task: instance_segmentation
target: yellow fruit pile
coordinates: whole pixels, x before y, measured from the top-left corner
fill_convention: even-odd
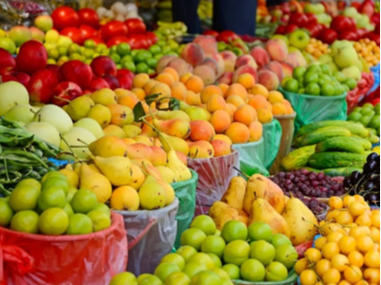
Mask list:
[[[359,55],[360,56],[365,59],[365,60],[368,64],[370,67],[374,66],[378,64],[380,60],[380,48],[375,42],[368,39],[361,39],[357,42],[355,42],[353,46]]]
[[[365,285],[380,284],[380,211],[371,209],[361,196],[356,195],[354,196],[347,196],[342,199],[338,197],[331,197],[329,201],[330,210],[328,211],[326,221],[322,221],[319,226],[322,234],[315,242],[315,248],[311,248],[306,251],[304,257],[295,264],[295,270],[300,276],[300,281],[302,285],[324,284],[354,285]]]
[[[321,41],[314,38],[311,38],[310,41],[305,50],[310,54],[316,59],[318,59],[321,55],[325,54],[329,54],[330,52],[329,46]]]

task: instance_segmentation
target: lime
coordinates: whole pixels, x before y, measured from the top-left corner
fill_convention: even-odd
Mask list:
[[[190,228],[196,228],[202,230],[205,234],[206,235],[212,235],[214,234],[216,230],[216,226],[213,220],[210,216],[204,215],[200,215],[193,219],[193,220],[190,226]]]
[[[53,186],[41,192],[37,202],[38,203],[38,207],[43,211],[44,211],[50,208],[56,208],[54,207],[62,208],[65,206],[66,202],[66,196],[64,192],[60,187],[55,187]]]
[[[328,66],[330,65],[325,64],[321,64],[320,66],[322,73],[328,75],[332,75],[332,72],[330,67]]]
[[[141,285],[162,285],[163,283],[158,277],[153,275],[148,274],[144,276],[146,277],[141,279],[138,278],[138,284]]]
[[[42,189],[41,188],[41,185],[37,180],[30,178],[26,179],[25,179],[19,182],[16,186],[16,188],[19,187],[26,186],[37,189],[38,190]]]
[[[276,233],[278,234],[274,234],[272,240],[271,239],[271,244],[275,247],[285,244],[293,245],[292,244],[290,240],[287,236],[283,235],[284,234]]]
[[[185,260],[180,254],[174,253],[170,253],[166,255],[161,259],[160,263],[168,263],[176,265],[181,271],[184,268],[185,264]]]
[[[265,275],[265,269],[262,263],[259,261],[255,259],[249,259],[242,263],[240,274],[241,273],[242,279],[253,282],[264,281]]]
[[[44,211],[39,218],[38,222],[38,226],[41,233],[48,235],[61,235],[65,233],[68,227],[69,223],[69,218],[67,214],[63,209],[59,208],[51,208]]]
[[[140,50],[138,50],[134,49],[136,50],[131,50],[130,54],[131,54],[132,57],[135,57],[138,53]]]
[[[226,244],[223,238],[218,236],[207,236],[203,241],[201,244],[201,252],[207,253],[211,253],[215,254],[219,257],[221,258],[223,256],[223,252],[226,245]]]
[[[251,241],[255,241],[262,240],[270,242],[272,240],[273,236],[272,230],[270,226],[267,224],[263,222],[255,222],[251,224],[248,229],[248,235]]]
[[[167,43],[168,46],[173,50],[175,50],[179,48],[179,44],[174,40],[169,40]]]
[[[123,62],[133,62],[133,57],[130,55],[126,55],[122,57],[121,62],[123,65]]]
[[[71,203],[73,209],[75,213],[83,213],[85,214],[93,210],[98,204],[97,198],[95,194],[91,191],[86,189],[79,189],[74,195],[72,200]]]
[[[146,61],[147,64],[149,68],[154,69],[156,68],[157,64],[158,61],[154,58],[148,58]]]
[[[96,45],[96,44],[94,40],[89,39],[85,41],[84,44],[85,47],[90,49],[94,49]]]
[[[374,115],[369,124],[369,127],[378,130],[376,129],[380,129],[380,115]]]
[[[14,189],[11,194],[9,203],[12,208],[15,212],[27,210],[32,210],[36,207],[38,198],[39,196],[39,192],[40,191],[35,188],[28,186],[19,186]]]
[[[317,73],[309,71],[307,71],[304,75],[304,84],[315,83],[317,83],[319,79],[319,77]],[[312,67],[316,66],[317,65],[313,65]]]
[[[306,73],[310,72],[313,73],[317,74],[317,75],[322,73],[321,67],[318,65],[312,65],[307,68]]]
[[[375,111],[369,108],[364,108],[361,110],[361,114],[364,115],[366,115],[372,117],[375,115]]]
[[[343,82],[346,80],[346,76],[341,72],[339,71],[335,71],[337,72],[334,72],[333,76],[338,80],[336,81]]]
[[[68,48],[64,46],[59,46],[58,45],[57,50],[60,56],[62,56],[67,55],[68,51]]]
[[[83,56],[84,56],[89,59],[92,59],[94,54],[94,50],[92,49],[88,49],[87,47],[84,51]]]
[[[190,285],[221,285],[222,283],[222,281],[215,272],[211,271],[204,271],[195,275],[192,279]]]
[[[336,85],[332,85],[334,86],[334,91],[335,89],[334,95],[342,95],[345,91],[345,90],[343,86],[344,85],[338,84],[334,84]]]
[[[111,49],[105,49],[101,51],[100,54],[103,55],[107,56],[111,53],[110,50]]]
[[[66,176],[60,172],[58,171],[52,171],[47,173],[42,177],[41,182],[42,183],[43,183],[49,178],[58,177],[64,179],[66,178]]]
[[[136,67],[136,73],[147,73],[148,71],[148,67],[146,63],[142,62],[141,62],[137,64]]]
[[[214,268],[215,266],[215,265],[212,258],[207,254],[205,253],[199,252],[194,255],[189,259],[188,263],[193,262],[203,264],[210,270]]]
[[[179,56],[178,55],[175,51],[170,51],[165,53],[167,55]]]
[[[121,56],[128,55],[130,53],[131,49],[129,45],[130,44],[124,43],[119,43],[121,44],[117,45],[117,53]]]
[[[148,50],[151,54],[155,55],[161,52],[161,50],[160,46],[159,46],[155,44],[151,46],[150,46]]]
[[[206,237],[205,233],[201,230],[197,228],[191,228],[184,231],[181,236],[181,240],[180,241],[182,246],[188,245],[193,247],[194,248],[198,251],[200,249],[202,241],[206,238]]]
[[[176,253],[180,254],[184,259],[187,263],[189,259],[192,255],[193,255],[197,253],[197,251],[194,247],[186,245],[185,246],[181,246],[177,251]]]
[[[9,223],[10,223],[14,213],[9,203],[5,200],[1,199],[0,202],[0,226],[4,227],[9,225]]]
[[[65,177],[64,179],[57,177],[53,177],[46,180],[42,183],[42,186],[41,191],[44,191],[52,187],[59,188],[63,191],[64,191],[65,195],[65,197],[68,193],[70,185],[68,180],[66,176]]]
[[[298,94],[305,94],[306,92],[305,88],[301,88],[298,90]]]
[[[99,44],[97,44],[95,48],[95,52],[99,53],[100,52],[107,49],[107,46],[105,44],[101,43]]]
[[[348,117],[348,121],[360,122],[359,121],[361,120],[362,116],[363,115],[359,112],[352,112]]]
[[[250,247],[246,240],[235,240],[229,243],[228,243],[224,250],[223,258],[225,263],[230,263],[234,264],[240,267],[242,263],[249,258],[250,251]]]
[[[78,60],[82,61],[84,59],[82,55],[78,53],[73,53],[71,54],[70,54],[69,58],[72,60]]]
[[[204,271],[208,270],[207,269],[206,265],[201,263],[195,262],[187,262],[187,263],[184,268],[183,272],[190,278],[192,278],[197,274],[200,272]]]
[[[166,54],[166,53],[171,51],[171,47],[170,47],[166,45],[167,46],[163,46],[162,49],[162,53]]]
[[[289,91],[290,92],[294,92],[294,93],[298,91],[299,87],[298,81],[296,79],[292,78],[291,78],[287,80],[284,85],[285,90]]]
[[[58,59],[60,55],[57,49],[50,49],[48,52],[48,57],[52,59]]]
[[[70,216],[69,217],[69,224],[66,233],[68,235],[76,235],[87,234],[92,233],[92,229],[93,227],[91,219],[86,215],[84,214],[78,213]]]
[[[216,254],[212,253],[207,253],[207,254],[212,260],[214,264],[215,269],[216,268],[220,268],[222,267],[222,263],[220,257],[219,258]]]
[[[111,216],[111,212],[109,207],[106,205],[102,203],[98,203],[96,207],[95,206],[94,210],[98,210],[103,212],[107,214],[109,216]]]
[[[362,108],[360,107],[355,107],[353,110],[353,112],[361,112]]]
[[[167,276],[164,282],[164,285],[187,285],[190,283],[190,279],[185,273],[181,272],[175,272]]]
[[[374,107],[375,113],[378,115],[380,115],[380,103],[377,103]]]
[[[109,48],[109,50],[110,54],[114,53],[118,53],[117,50],[117,46],[115,45]]]
[[[156,60],[160,60],[164,55],[161,53],[157,53],[159,54],[155,54],[154,57]]]
[[[134,73],[135,73],[136,69],[135,63],[133,61],[131,62],[126,62],[122,63],[122,67],[129,70]]]
[[[167,42],[164,40],[158,40],[156,44],[161,47],[163,47],[167,45]]]
[[[235,240],[246,240],[248,235],[248,230],[246,225],[242,222],[234,220],[231,220],[224,224],[221,234],[221,237],[228,243]]]
[[[231,280],[240,279],[240,270],[238,266],[234,264],[227,264],[223,266],[222,269],[223,270],[228,274]]]
[[[48,57],[47,64],[55,64],[53,65],[57,64],[57,61],[55,59],[49,58]]]
[[[118,285],[125,284],[134,285],[138,285],[135,275],[129,272],[121,272],[123,273],[116,274],[111,280],[109,284],[110,285]]]
[[[326,83],[321,86],[321,94],[324,96],[333,96],[335,92],[335,90],[334,88],[331,84],[327,83]]]
[[[70,204],[71,203],[66,203],[64,207],[63,208],[63,209],[67,214],[69,217],[74,214],[74,212]]]
[[[98,210],[92,210],[86,215],[92,220],[93,226],[93,231],[95,232],[103,230],[108,228],[111,224],[111,218],[107,214],[102,211]]]
[[[68,51],[70,54],[75,53],[76,53],[80,52],[80,48],[78,44],[73,43],[73,44],[70,45],[68,49]]]
[[[116,53],[112,53],[108,56],[116,63],[119,63],[121,59],[120,55]]]
[[[293,71],[292,76],[295,78],[302,78],[304,75],[306,71],[306,68],[304,67],[296,67]]]
[[[12,219],[10,229],[20,232],[31,233],[38,233],[38,225],[39,217],[37,213],[33,211],[29,210],[25,211],[21,211],[15,214]]]
[[[352,90],[356,88],[357,84],[356,80],[352,78],[349,78],[345,80],[344,83],[347,87],[348,86],[349,89]]]
[[[134,58],[135,62],[146,62],[147,59],[152,57],[152,54],[145,50],[142,50],[138,52]]]
[[[69,203],[71,203],[72,199],[74,195],[77,191],[77,189],[76,188],[71,186],[70,188],[69,186],[69,190],[68,193],[66,197],[66,201]]]

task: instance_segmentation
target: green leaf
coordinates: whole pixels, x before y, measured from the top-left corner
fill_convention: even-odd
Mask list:
[[[146,115],[144,108],[142,104],[142,102],[138,102],[134,107],[133,109],[134,119],[135,122],[141,122],[143,117]]]
[[[155,101],[156,101],[156,99],[162,94],[160,93],[156,93],[158,94],[153,94],[145,97],[145,100],[148,106]]]

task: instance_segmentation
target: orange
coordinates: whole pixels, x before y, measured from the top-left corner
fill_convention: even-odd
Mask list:
[[[338,244],[340,249],[341,253],[348,254],[356,249],[356,244],[357,246],[356,240],[354,237],[348,236],[343,236],[340,240]]]
[[[362,272],[360,268],[355,266],[347,266],[345,270],[343,275],[346,281],[347,281],[353,284],[361,280],[362,278]]]

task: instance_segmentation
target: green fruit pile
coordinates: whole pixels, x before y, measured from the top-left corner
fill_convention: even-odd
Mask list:
[[[298,258],[298,255],[290,240],[282,234],[273,234],[270,226],[262,222],[255,222],[248,227],[242,222],[233,220],[226,223],[221,232],[217,230],[214,222],[209,216],[201,215],[193,220],[189,229],[183,232],[181,239],[181,246],[176,253],[171,253],[163,257],[153,274],[144,274],[136,278],[133,274],[127,272],[116,276],[109,284],[116,284],[117,279],[131,281],[127,284],[174,285],[197,285],[201,284],[216,285],[224,285],[233,284],[231,280],[243,280],[251,282],[272,281],[278,282],[286,279]]]
[[[8,227],[12,230],[25,233],[51,235],[77,235],[93,233],[108,228],[111,224],[111,213],[109,208],[103,203],[98,203],[96,195],[88,189],[81,189],[78,190],[70,185],[67,177],[59,172],[53,171],[48,173],[42,178],[41,183],[34,179],[26,179],[18,183],[16,187],[8,198],[0,198],[0,226],[4,227]]]
[[[380,103],[379,103],[374,106],[373,105],[369,103],[365,103],[362,107],[356,107],[348,116],[347,120],[350,121],[358,122],[360,123],[369,130],[371,134],[375,135],[380,136]]]
[[[357,84],[356,80],[347,77],[341,71],[332,72],[329,66],[325,64],[319,65],[312,65],[307,68],[303,67],[296,67],[293,71],[292,77],[285,78],[282,83],[282,88],[289,92],[308,95],[321,96],[338,96],[356,88]]]

